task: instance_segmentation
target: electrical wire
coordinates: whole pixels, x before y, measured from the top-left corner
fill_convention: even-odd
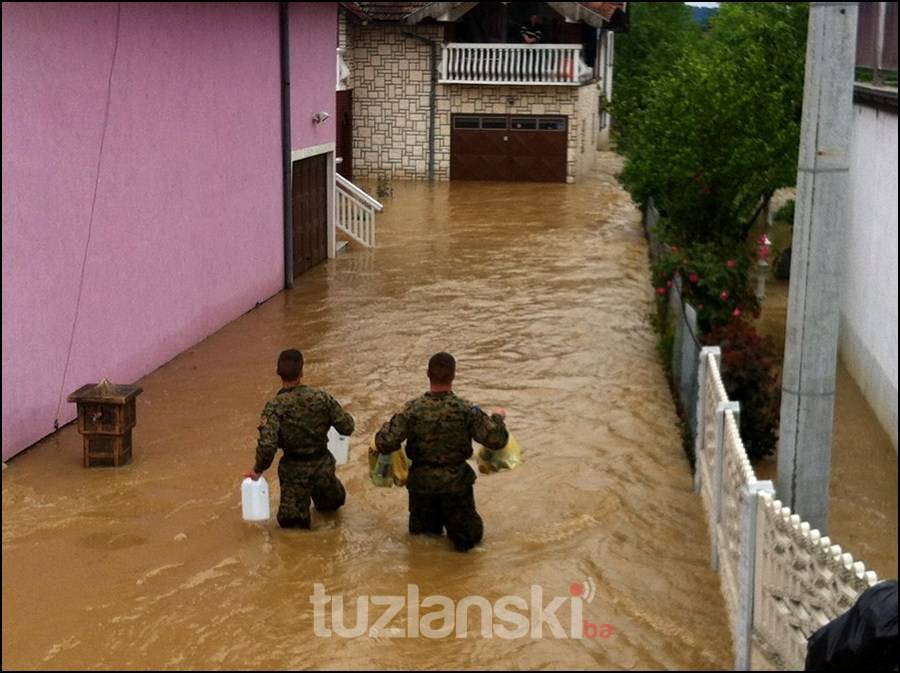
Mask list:
[[[119,45],[121,14],[121,4],[120,1],[117,5],[114,45],[108,79],[107,92],[100,144],[98,153],[96,173],[88,225],[88,231],[85,243],[75,308],[67,354],[60,389],[54,424],[54,429],[59,430],[59,419],[66,379],[70,363],[80,308],[86,268],[92,234],[94,216],[99,184],[103,153],[108,127],[111,96],[112,81]]]

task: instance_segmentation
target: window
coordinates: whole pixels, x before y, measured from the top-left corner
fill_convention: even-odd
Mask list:
[[[479,129],[479,117],[455,117],[454,122],[454,128],[459,129]]]
[[[517,130],[533,130],[537,128],[537,120],[533,118],[519,118],[515,117],[511,119],[511,128]]]
[[[481,128],[494,130],[503,129],[507,129],[507,118],[503,117],[485,117],[481,119]]]
[[[566,131],[566,120],[563,118],[543,118],[538,121],[538,129],[548,131]]]

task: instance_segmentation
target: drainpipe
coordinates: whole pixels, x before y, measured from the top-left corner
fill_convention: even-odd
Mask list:
[[[413,38],[430,45],[431,86],[430,91],[429,129],[428,150],[428,179],[433,182],[435,174],[435,131],[436,109],[436,91],[438,78],[437,63],[437,49],[440,43],[437,41],[413,33],[403,32],[404,36]]]
[[[281,122],[282,144],[283,198],[284,277],[285,290],[293,288],[293,241],[292,218],[292,188],[290,80],[288,2],[279,2],[279,36],[281,83]]]

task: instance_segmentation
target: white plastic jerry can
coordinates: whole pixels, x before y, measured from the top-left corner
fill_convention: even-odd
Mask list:
[[[243,519],[247,521],[267,521],[270,517],[269,489],[268,484],[264,477],[260,477],[256,480],[246,477],[242,483],[242,505]]]
[[[338,465],[342,465],[347,463],[349,459],[349,437],[340,434],[333,426],[329,428],[327,437],[328,439],[328,449],[335,458]]]

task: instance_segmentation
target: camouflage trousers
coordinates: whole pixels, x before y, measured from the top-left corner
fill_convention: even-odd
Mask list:
[[[295,461],[282,459],[279,463],[278,468],[281,495],[277,518],[279,525],[283,528],[311,528],[310,507],[311,500],[318,511],[334,511],[344,505],[346,498],[345,489],[335,473],[334,458],[323,461]]]
[[[474,488],[470,486],[463,491],[437,494],[409,491],[409,532],[414,535],[419,534],[441,534],[446,527],[448,537],[458,551],[467,551],[480,542],[483,536],[483,522],[475,507]]]

